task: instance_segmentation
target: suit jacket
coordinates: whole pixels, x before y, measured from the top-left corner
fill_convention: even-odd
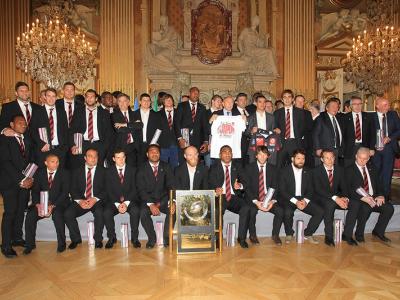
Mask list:
[[[259,198],[259,170],[258,165],[256,160],[255,162],[251,163],[246,166],[243,178],[243,182],[246,200],[251,201]],[[275,194],[277,194],[278,182],[277,183],[278,174],[277,169],[272,165],[266,164],[264,168],[264,180],[267,188],[273,188],[276,190]]]
[[[333,201],[332,198],[334,196],[345,197],[347,196],[347,192],[345,180],[344,169],[337,165],[334,166],[333,175],[333,185],[331,189],[329,182],[328,175],[325,168],[323,163],[312,170],[313,180],[314,194],[316,199],[317,199],[322,203],[325,201]]]
[[[169,190],[174,189],[175,184],[173,172],[168,164],[161,161],[160,160],[158,168],[157,181],[153,172],[153,168],[151,167],[149,162],[144,163],[138,170],[136,178],[137,178],[137,189],[141,204],[146,206],[146,203],[159,203],[162,205],[168,203],[169,195]]]
[[[176,113],[177,113],[176,109],[174,109],[173,116],[173,121],[172,128],[169,128],[167,115],[165,111],[165,107],[158,112],[159,116],[159,129],[163,131],[162,132],[158,141],[158,145],[159,144],[161,148],[167,148],[174,145],[177,145],[177,140],[175,132],[176,122]]]
[[[66,121],[66,125],[68,129],[69,126],[67,126],[72,124],[70,124],[68,124],[68,113],[65,109],[64,103],[64,99],[57,99],[56,102],[56,107],[57,111],[61,111],[64,116],[62,120]],[[72,118],[71,123],[72,123],[75,115],[76,110],[79,110],[84,108],[84,106],[81,102],[74,100],[74,109]]]
[[[127,123],[124,115],[119,109],[115,109],[111,115],[112,129],[114,134],[113,143],[113,149],[117,148],[121,148],[127,150],[128,146],[127,142],[129,133],[131,134],[133,139],[132,148],[137,149],[139,142],[140,136],[139,138],[139,133],[143,125],[139,119],[136,123],[134,113],[131,109],[128,109],[129,122],[127,127],[124,127],[117,129],[114,127],[115,123]]]
[[[25,177],[22,172],[30,162],[33,162],[32,147],[32,142],[28,134],[24,134],[25,157],[20,153],[19,143],[15,137],[7,137],[0,134],[0,189],[4,190],[14,188],[18,188],[21,180]]]
[[[1,109],[0,122],[0,131],[7,127],[10,127],[10,123],[15,115],[20,115],[24,116],[24,115],[19,105],[17,100],[7,103],[3,104]],[[30,102],[32,109],[31,116],[31,120],[36,114],[38,110],[41,106],[35,103],[31,102]],[[30,125],[29,123],[28,126]]]
[[[321,149],[334,149],[335,143],[335,137],[334,128],[332,124],[331,120],[327,112],[322,112],[317,118],[314,125],[313,132],[313,144],[314,150]],[[344,138],[343,140],[344,132],[344,127],[342,123],[342,118],[336,116],[337,122],[342,134],[341,144],[336,146],[339,152],[339,156],[343,154],[343,148]]]
[[[352,112],[343,115],[344,123],[343,141],[344,153],[344,158],[354,158],[355,139],[355,129]],[[374,127],[371,116],[366,112],[361,112],[361,121],[362,125],[361,127],[362,141],[361,145],[374,151],[375,145],[375,136]]]
[[[257,113],[254,113],[247,118],[247,128],[245,132],[245,133],[247,136],[251,136],[251,131],[253,127],[259,127],[258,123],[257,122]],[[274,115],[267,112],[265,112],[266,116],[266,129],[267,131],[271,131],[274,129],[275,121]]]
[[[86,199],[85,195],[86,189],[86,181],[87,173],[86,175],[85,165],[74,170],[72,174],[71,183],[71,187],[70,192],[72,200],[77,200]],[[93,195],[91,196],[98,198],[101,203],[105,203],[107,194],[106,188],[106,184],[105,179],[106,179],[105,170],[102,166],[98,165],[97,164],[95,173],[93,178],[93,174],[92,172]]]
[[[51,204],[57,206],[67,207],[70,203],[69,193],[70,185],[70,174],[65,169],[58,168],[55,174],[54,174],[51,188],[49,188],[47,170],[46,168],[42,168],[38,170],[34,177],[34,182],[32,190],[32,199],[33,205],[40,204],[40,191],[49,191],[49,205]]]
[[[293,119],[293,125],[294,135],[295,139],[299,141],[303,139],[306,133],[307,127],[304,110],[297,108],[293,106],[293,111],[292,115]],[[274,128],[278,128],[282,131],[280,133],[282,141],[285,139],[286,119],[286,112],[285,107],[279,109],[274,112],[275,121],[275,125]]]
[[[388,111],[386,115],[387,120],[387,124],[388,136],[391,140],[387,145],[386,143],[385,148],[390,147],[395,152],[399,151],[398,150],[398,140],[400,137],[400,121],[399,117],[395,111]],[[374,138],[376,135],[376,130],[381,129],[379,123],[378,116],[377,112],[372,113],[372,114],[374,121]]]
[[[106,170],[106,180],[107,200],[108,205],[113,205],[117,202],[119,203],[122,196],[125,199],[122,201],[131,201],[131,203],[138,202],[137,192],[136,187],[136,169],[129,166],[130,165],[125,165],[124,180],[122,184],[120,180],[118,168],[114,165]]]
[[[348,193],[350,200],[355,201],[361,201],[361,196],[355,191],[360,187],[364,187],[364,180],[362,174],[358,168],[355,163],[345,169],[345,178],[347,186]],[[382,185],[380,181],[378,172],[372,163],[367,166],[370,177],[371,183],[373,190],[373,197],[383,196],[383,192]]]
[[[209,177],[209,188],[211,189],[215,189],[224,185],[225,179],[225,169],[223,168],[220,160],[216,160],[210,169],[208,179]],[[239,182],[243,182],[241,173],[242,174],[243,174],[242,169],[240,163],[239,163],[235,161],[231,161],[231,170],[230,172],[231,186],[237,196],[241,196],[242,192],[242,191],[234,189],[234,184],[236,180],[237,178]]]
[[[156,130],[159,129],[160,122],[159,119],[160,118],[159,114],[154,111],[151,109],[149,113],[149,116],[147,125],[146,140],[148,144],[150,143],[153,137]],[[134,125],[136,129],[135,131],[135,135],[137,138],[139,144],[143,144],[143,133],[142,129],[144,125],[141,118],[140,109],[133,112],[133,120],[134,124],[132,126]],[[134,123],[139,123],[137,124]]]
[[[176,121],[175,134],[178,139],[182,137],[181,133],[181,129],[188,128],[190,133],[190,144],[196,147],[200,147],[204,142],[208,142],[209,139],[208,134],[208,120],[206,120],[206,109],[204,105],[198,102],[197,105],[195,118],[193,123],[192,117],[190,101],[186,101],[178,104],[176,116]]]
[[[302,168],[302,173],[301,196],[296,196],[296,190],[295,180],[292,163],[281,170],[279,178],[279,199],[284,206],[288,206],[291,204],[290,199],[294,197],[299,199],[306,198],[311,200],[313,197],[312,172],[306,169]]]
[[[186,163],[184,163],[180,165],[175,169],[175,173],[176,189],[179,190],[190,190],[190,181],[188,168]],[[203,165],[197,165],[194,177],[193,184],[193,190],[208,190],[208,168]]]
[[[255,113],[257,108],[255,104],[252,103],[252,104],[247,105],[245,109],[246,109],[246,110],[249,114],[250,115],[254,114]]]

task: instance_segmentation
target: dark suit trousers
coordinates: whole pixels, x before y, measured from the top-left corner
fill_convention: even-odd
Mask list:
[[[324,214],[325,236],[333,239],[333,226],[334,214],[336,209],[342,209],[336,203],[336,202],[331,199],[320,199],[321,206],[324,210]],[[344,224],[344,228],[343,235],[346,237],[352,237],[354,227],[356,223],[359,207],[359,201],[349,201],[348,210],[345,221],[343,219]]]
[[[275,203],[269,212],[270,213],[274,214],[273,222],[272,235],[273,236],[279,236],[280,229],[282,225],[283,221],[284,212],[283,208],[278,205],[278,203]],[[256,217],[259,210],[255,204],[251,202],[250,206],[250,210],[249,229],[249,235],[252,236],[256,236]]]
[[[311,219],[310,219],[306,229],[304,231],[304,236],[310,236],[314,234],[317,229],[323,218],[324,212],[322,208],[317,204],[310,201],[308,205],[304,208],[303,212],[309,215],[311,215]],[[293,221],[294,213],[297,208],[297,206],[290,202],[284,209],[284,223],[285,231],[286,235],[294,235],[293,225]]]
[[[383,191],[386,198],[390,195],[392,175],[393,173],[393,168],[395,155],[391,146],[392,145],[386,145],[382,151],[375,151],[373,158],[372,156],[372,161],[377,169],[379,170],[380,179],[383,185]]]
[[[81,242],[81,236],[78,224],[76,218],[81,216],[91,211],[94,217],[94,240],[97,242],[102,242],[103,238],[102,234],[104,225],[103,220],[103,210],[102,203],[98,202],[90,209],[85,209],[81,208],[79,204],[74,201],[66,210],[64,216],[65,222],[68,228],[70,233],[70,237],[72,242]]]
[[[25,222],[25,235],[26,243],[27,247],[35,247],[35,239],[36,235],[37,223],[40,220],[44,217],[39,217],[37,207],[35,206],[31,206],[28,211]],[[65,228],[64,217],[65,207],[61,206],[56,206],[52,213],[52,219],[54,223],[56,231],[57,237],[58,245],[65,245],[66,241],[65,232]]]
[[[294,151],[295,150],[299,147],[297,142],[296,139],[286,139],[288,140],[283,139],[282,142],[282,148],[278,153],[278,167],[281,168],[291,163],[291,156]]]
[[[372,209],[366,202],[360,202],[360,208],[358,213],[357,222],[357,226],[355,234],[356,237],[361,237],[364,235],[365,227],[366,223],[372,212],[376,212],[380,214],[377,222],[374,228],[374,230],[377,234],[384,235],[387,226],[394,212],[393,204],[387,202],[383,205],[379,207],[376,206]]]
[[[11,246],[11,240],[21,240],[23,236],[22,228],[25,215],[25,211],[29,198],[29,190],[16,187],[15,188],[3,191],[2,193],[4,206],[4,210],[2,220],[2,247],[7,248]]]
[[[109,204],[104,208],[103,215],[104,221],[107,231],[107,235],[110,240],[116,237],[114,216],[120,213],[114,204]],[[131,238],[132,241],[137,241],[139,232],[138,230],[140,215],[140,209],[135,203],[131,202],[127,208],[127,212],[130,216]]]
[[[155,243],[156,241],[156,233],[154,229],[153,222],[151,216],[152,215],[150,209],[147,204],[143,204],[141,208],[140,215],[141,223],[148,237],[148,242],[151,243]],[[163,236],[164,240],[164,244],[168,244],[169,240],[169,225],[170,221],[169,218],[170,214],[169,211],[168,202],[167,201],[163,202],[162,201],[160,208],[159,207],[160,211],[166,215],[164,223],[164,231]],[[173,219],[173,224],[175,224],[176,218],[176,214],[174,214]]]
[[[238,239],[242,240],[246,240],[248,228],[249,228],[250,212],[250,205],[248,205],[244,199],[232,194],[230,202],[226,201],[225,195],[223,195],[222,202],[222,216],[224,215],[226,208],[230,211],[239,215]],[[219,202],[217,197],[216,200],[216,226],[218,229],[219,223],[219,219],[218,215],[219,209]],[[223,216],[222,219],[223,221]],[[223,228],[223,223],[222,226]]]

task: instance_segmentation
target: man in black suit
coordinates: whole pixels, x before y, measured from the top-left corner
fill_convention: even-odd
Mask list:
[[[176,111],[174,108],[174,100],[171,94],[165,94],[163,98],[163,108],[159,112],[159,119],[160,123],[159,128],[161,132],[158,142],[161,148],[161,160],[169,164],[173,168],[177,167],[179,163],[178,149],[177,140],[175,133],[176,119]]]
[[[219,110],[214,112],[209,121],[211,123],[219,116],[237,116],[241,115],[237,108],[237,107],[234,106],[234,100],[232,96],[228,96],[224,98],[222,103],[223,105],[223,109]]]
[[[252,96],[252,103],[246,106],[246,111],[251,115],[255,113],[257,108],[256,104],[256,100],[258,96],[262,96],[264,95],[260,92],[255,92]]]
[[[302,148],[306,150],[306,159],[305,166],[309,168],[315,167],[314,166],[314,159],[312,141],[312,137],[313,121],[312,116],[310,111],[305,109],[305,103],[306,101],[304,96],[302,95],[296,95],[294,99],[294,106],[300,109],[304,112],[304,114],[306,125],[305,135],[303,140],[302,141]]]
[[[190,90],[190,97],[189,101],[179,103],[176,114],[176,122],[175,133],[178,140],[179,146],[182,150],[187,146],[188,146],[182,136],[182,130],[184,129],[189,131],[189,145],[192,145],[199,149],[200,153],[204,153],[208,151],[208,127],[205,116],[206,112],[206,108],[203,104],[199,103],[199,95],[200,93],[198,87],[192,87]]]
[[[0,118],[0,129],[1,133],[9,137],[13,137],[16,133],[9,127],[10,123],[15,115],[20,115],[24,116],[26,122],[28,127],[26,134],[30,134],[29,128],[32,117],[35,115],[41,106],[35,103],[31,102],[30,95],[29,86],[24,82],[17,82],[15,86],[15,92],[17,99],[11,102],[3,104],[2,106]]]
[[[84,105],[80,102],[75,100],[75,87],[74,83],[70,82],[66,82],[63,86],[63,92],[64,98],[56,100],[56,109],[62,111],[64,115],[64,117],[66,117],[62,119],[67,121],[67,127],[70,128],[72,124],[73,118],[76,110],[78,110],[83,109]]]
[[[327,101],[326,106],[326,111],[321,113],[320,114],[315,121],[315,122],[312,134],[313,136],[313,146],[317,157],[320,157],[323,149],[333,150],[335,154],[336,159],[336,163],[340,163],[342,166],[343,152],[343,129],[342,118],[338,117],[339,105],[338,101],[334,98],[332,98]]]
[[[245,176],[243,176],[243,182],[246,200],[250,206],[249,230],[250,240],[254,245],[259,243],[256,233],[256,218],[258,211],[269,212],[274,214],[272,234],[272,239],[276,245],[281,245],[282,243],[279,234],[281,226],[283,222],[283,210],[275,200],[272,200],[267,207],[262,206],[268,191],[271,188],[277,190],[278,185],[277,182],[278,175],[275,167],[267,162],[269,155],[268,148],[265,146],[258,146],[256,149],[256,161],[247,165],[245,172]],[[277,191],[276,190],[275,197],[276,197]]]
[[[176,190],[208,190],[208,169],[206,166],[199,164],[199,154],[197,148],[193,146],[190,146],[184,149],[184,157],[187,162],[182,164],[175,169],[175,186]]]
[[[130,216],[131,236],[132,245],[136,248],[140,248],[141,245],[138,239],[140,212],[140,208],[136,188],[136,169],[126,164],[126,157],[123,150],[116,149],[114,152],[113,159],[116,165],[109,168],[106,173],[107,202],[104,206],[104,210],[103,214],[105,226],[107,230],[108,240],[105,246],[106,249],[112,248],[116,241],[114,216],[119,213],[123,214],[128,212]]]
[[[65,156],[68,149],[68,132],[67,121],[65,118],[64,110],[60,110],[55,106],[56,98],[56,89],[48,88],[45,92],[44,104],[33,117],[31,123],[31,132],[34,143],[34,148],[35,160],[39,167],[43,168],[45,157],[50,153],[55,154],[59,159],[61,169],[64,167]],[[39,131],[44,128],[45,130],[45,136],[40,136]]]
[[[379,216],[378,220],[371,234],[385,243],[391,242],[385,235],[386,228],[394,212],[393,205],[385,199],[384,192],[377,170],[373,165],[366,166],[371,156],[369,150],[370,149],[361,147],[357,152],[355,162],[353,165],[346,168],[346,176],[347,188],[349,192],[350,201],[354,201],[359,203],[359,210],[357,220],[357,225],[355,233],[356,243],[354,239],[352,244],[356,245],[359,242],[365,242],[364,236],[365,226],[371,212],[378,212]],[[357,191],[361,186],[368,195],[366,196],[361,196]]]
[[[290,163],[290,159],[294,150],[298,149],[303,147],[303,141],[307,129],[306,125],[307,125],[305,118],[304,111],[293,106],[294,93],[290,90],[284,90],[282,93],[282,98],[284,103],[284,107],[279,109],[274,112],[275,122],[275,128],[278,128],[281,136],[282,148],[278,153],[278,166],[281,168]]]
[[[137,132],[141,130],[141,123],[138,119],[135,123],[134,118],[134,114],[129,105],[130,100],[129,96],[121,92],[117,97],[118,109],[114,110],[111,116],[112,126],[116,130],[114,143],[113,150],[117,149],[121,149],[124,151],[126,158],[126,163],[132,167],[136,167],[138,162],[137,163],[138,150],[139,152],[140,138]]]
[[[96,91],[90,89],[85,92],[85,107],[75,111],[70,130],[70,135],[69,140],[71,148],[72,158],[72,168],[78,168],[84,164],[83,154],[79,153],[77,147],[74,142],[74,133],[80,133],[83,135],[83,142],[82,153],[85,153],[88,148],[97,149],[99,165],[103,166],[103,163],[110,145],[112,133],[110,118],[108,111],[98,109],[96,99]]]
[[[151,99],[149,94],[144,93],[140,95],[139,101],[140,105],[140,109],[132,113],[134,118],[133,123],[137,129],[133,135],[137,137],[138,145],[138,166],[144,165],[147,161],[147,157],[146,155],[147,149],[157,129],[159,129],[160,122],[159,120],[160,116],[156,112],[151,109]]]
[[[333,224],[335,209],[348,210],[345,222],[344,231],[343,235],[347,241],[351,241],[350,239],[356,222],[359,206],[357,202],[348,200],[346,186],[344,170],[341,166],[335,165],[335,156],[333,150],[323,150],[321,154],[321,159],[322,163],[313,170],[313,182],[315,199],[324,210],[325,238],[325,244],[329,246],[335,246],[333,238]]]
[[[241,165],[240,163],[236,163],[232,161],[232,150],[230,146],[226,145],[220,148],[220,161],[216,162],[211,166],[209,174],[209,188],[215,190],[217,196],[223,195],[222,205],[223,203],[222,212],[223,215],[226,209],[227,209],[234,213],[239,214],[239,219],[238,242],[242,248],[248,248],[248,245],[246,241],[250,212],[250,207],[243,198],[242,195],[243,186],[240,182],[239,177],[242,172]]]
[[[35,241],[37,222],[42,219],[52,216],[57,235],[58,246],[56,251],[60,253],[66,250],[66,245],[65,228],[64,215],[65,209],[70,205],[69,190],[69,185],[70,177],[68,172],[59,166],[59,159],[57,155],[51,153],[47,155],[44,163],[45,167],[41,169],[35,174],[34,183],[32,190],[32,204],[29,208],[25,222],[25,235],[26,243],[24,251],[25,255],[30,254],[32,250],[36,248]],[[45,191],[48,191],[48,213],[46,214],[42,211],[40,203],[41,192]]]
[[[373,119],[371,117],[368,113],[362,111],[363,103],[362,99],[357,96],[352,96],[350,102],[351,111],[349,113],[343,114],[344,124],[343,140],[344,156],[344,163],[345,167],[349,166],[353,164],[355,159],[355,155],[357,151],[360,147],[365,147],[370,149],[370,154],[373,155],[375,148],[375,136]]]
[[[3,135],[0,136],[0,160],[1,164],[0,173],[0,188],[3,198],[4,210],[2,220],[2,240],[1,251],[7,258],[11,258],[17,255],[11,246],[24,246],[25,242],[22,238],[22,229],[24,217],[24,212],[28,202],[29,196],[29,190],[32,186],[33,182],[32,178],[26,177],[22,172],[32,160],[31,149],[31,141],[29,135],[25,134],[27,127],[25,119],[23,115],[15,115],[8,126],[16,135],[11,137]]]
[[[148,161],[138,168],[137,177],[137,188],[141,204],[141,223],[148,237],[148,241],[146,245],[148,249],[154,248],[156,241],[156,235],[151,217],[152,215],[155,216],[160,215],[160,212],[166,214],[164,225],[164,247],[168,247],[169,243],[169,217],[170,213],[169,202],[169,191],[174,189],[174,176],[172,171],[168,164],[160,161],[160,148],[157,144],[153,144],[148,147],[147,153]],[[175,205],[173,205],[172,210],[175,214]]]
[[[389,100],[382,97],[377,97],[376,102],[376,112],[371,115],[374,121],[375,135],[378,129],[382,129],[383,141],[383,149],[377,149],[373,157],[372,161],[379,172],[380,180],[383,185],[383,194],[386,198],[390,198],[391,184],[395,154],[399,152],[398,145],[398,140],[400,136],[400,120],[396,112],[391,110]]]
[[[105,170],[102,166],[98,164],[98,152],[94,149],[90,148],[87,149],[84,157],[85,161],[85,165],[80,167],[73,171],[72,175],[70,192],[73,202],[67,209],[64,215],[65,221],[70,233],[71,243],[68,248],[70,249],[74,249],[82,242],[80,232],[76,218],[81,216],[89,212],[92,212],[94,217],[94,232],[95,248],[102,248],[103,244],[102,243],[103,238],[102,234],[104,225],[103,220],[103,203],[107,202],[106,199]]]
[[[292,164],[286,167],[280,172],[279,189],[279,200],[284,208],[284,221],[286,236],[286,242],[290,243],[294,234],[293,225],[293,219],[295,210],[297,209],[311,216],[310,220],[307,227],[304,231],[305,239],[315,244],[320,243],[313,235],[317,229],[323,218],[323,210],[316,202],[313,197],[312,172],[304,169],[305,159],[305,151],[301,149],[294,151],[292,155]]]

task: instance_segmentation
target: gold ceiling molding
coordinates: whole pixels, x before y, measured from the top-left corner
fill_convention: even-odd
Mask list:
[[[342,8],[352,8],[359,4],[362,0],[329,0],[330,3],[337,7]]]

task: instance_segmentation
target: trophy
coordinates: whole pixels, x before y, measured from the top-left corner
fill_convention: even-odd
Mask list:
[[[49,144],[47,132],[47,128],[43,127],[42,128],[38,128],[39,136],[42,141],[47,144]]]
[[[302,220],[297,220],[296,225],[296,241],[299,245],[300,244],[304,243],[304,221]]]
[[[38,168],[38,166],[34,163],[29,163],[25,169],[22,173],[23,175],[29,178],[33,178],[33,177],[35,173]]]
[[[128,244],[129,239],[128,232],[128,223],[121,223],[121,247],[124,248],[128,248],[129,242]]]
[[[73,137],[74,139],[74,143],[75,145],[78,149],[78,154],[82,154],[82,147],[83,141],[83,137],[82,133],[75,133]]]
[[[158,128],[155,132],[149,145],[154,144],[158,144],[158,140],[162,132],[163,131],[159,129]]]
[[[163,246],[163,235],[164,223],[161,221],[157,221],[155,225],[156,230],[156,234],[157,240],[156,242],[158,246]]]
[[[340,219],[335,219],[334,222],[334,240],[335,244],[341,243],[342,241],[343,225],[343,221]]]
[[[383,131],[382,129],[378,129],[376,133],[376,144],[375,146],[376,150],[380,151],[384,149],[384,144],[383,140],[384,138]]]
[[[275,189],[273,188],[269,188],[267,191],[267,193],[264,199],[263,204],[262,204],[264,208],[267,208],[269,204],[271,201],[276,202],[275,200],[272,200],[273,194],[274,196]]]
[[[87,229],[88,241],[88,245],[93,245],[95,244],[94,237],[93,238],[94,234],[94,221],[88,221],[87,224]]]
[[[235,245],[236,227],[236,223],[229,223],[227,224],[226,233],[226,245],[229,247],[234,247]]]
[[[40,191],[40,215],[43,216],[47,216],[49,212],[48,209],[48,204],[49,192],[47,191]]]
[[[366,192],[364,188],[360,187],[356,190],[357,194],[358,194],[363,197],[368,197],[370,196],[369,193]]]
[[[185,147],[187,147],[191,144],[189,144],[189,139],[190,135],[189,128],[182,128],[181,131],[182,138],[185,140]]]

